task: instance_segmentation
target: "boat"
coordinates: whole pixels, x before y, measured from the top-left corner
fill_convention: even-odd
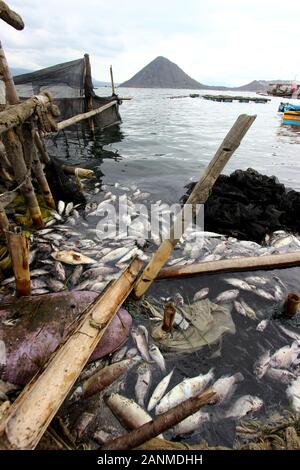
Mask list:
[[[283,125],[300,126],[300,111],[293,111],[289,110],[284,112],[282,122]]]
[[[268,95],[281,97],[286,98],[298,98],[298,96],[300,92],[300,84],[296,83],[270,83],[267,92]]]
[[[14,77],[14,81],[20,99],[25,99],[44,91],[50,92],[54,100],[54,103],[59,107],[60,115],[58,122],[63,121],[72,117],[103,106],[115,101],[115,104],[93,117],[94,126],[98,129],[103,129],[121,123],[121,117],[119,113],[119,106],[121,102],[116,94],[105,97],[100,97],[95,94],[92,79],[91,68],[88,53],[83,58],[56,65],[33,72],[20,75]],[[83,121],[83,125],[86,126],[86,121]]]

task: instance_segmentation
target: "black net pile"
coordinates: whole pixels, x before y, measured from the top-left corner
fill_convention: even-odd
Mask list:
[[[229,176],[221,175],[215,184],[205,207],[205,230],[213,231],[246,240],[251,240],[261,243],[266,235],[277,230],[287,230],[295,233],[300,231],[300,193],[293,190],[289,190],[274,177],[265,176],[252,169],[246,171],[238,170]],[[187,187],[187,194],[182,198],[182,202],[186,201],[196,183],[190,183]]]

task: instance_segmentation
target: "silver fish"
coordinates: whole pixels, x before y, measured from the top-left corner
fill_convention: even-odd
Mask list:
[[[259,397],[248,395],[246,395],[239,398],[227,412],[226,415],[227,418],[241,418],[247,415],[248,413],[257,411],[263,406],[263,402]]]
[[[92,283],[91,290],[92,290],[96,292],[102,292],[105,288],[107,286],[107,282],[105,281],[101,282],[97,282],[93,284]]]
[[[209,288],[203,288],[195,294],[193,298],[193,302],[196,302],[203,299],[207,297],[209,292]]]
[[[52,278],[49,278],[48,283],[48,285],[51,291],[55,292],[59,292],[66,289],[63,283]]]
[[[300,340],[300,334],[287,328],[280,324],[278,324],[279,328],[289,337],[295,340]]]
[[[212,388],[216,393],[217,397],[216,395],[217,403],[219,404],[223,403],[230,398],[235,390],[236,386],[237,383],[242,381],[244,380],[244,376],[240,373],[236,373],[236,374],[230,376],[226,376],[222,377],[215,382],[212,386]]]
[[[273,295],[270,293],[261,288],[257,288],[259,289],[253,290],[254,293],[263,298],[268,300],[273,301],[275,300]]]
[[[257,276],[249,276],[244,280],[246,280],[248,284],[254,284],[256,286],[262,286],[266,284],[267,284],[268,280],[266,278]]]
[[[77,285],[81,276],[83,271],[83,267],[82,265],[78,265],[74,270],[71,276],[70,280],[71,284],[73,287]]]
[[[111,359],[111,363],[115,363],[121,361],[125,357],[127,350],[127,346],[123,346],[123,347],[114,352]]]
[[[137,370],[138,377],[137,380],[135,387],[135,393],[137,401],[137,402],[140,406],[144,408],[145,406],[145,399],[149,389],[151,382],[151,369],[149,365],[150,364],[144,362],[144,363],[140,364]]]
[[[279,303],[285,296],[285,293],[283,291],[280,286],[275,286],[274,293],[275,301],[276,299]]]
[[[245,309],[246,315],[250,318],[254,320],[257,320],[257,318],[256,314],[252,308],[251,308],[242,298],[240,302],[242,306]]]
[[[31,271],[30,272],[30,276],[31,278],[39,276],[48,275],[49,273],[49,271],[44,269],[36,269]]]
[[[1,282],[1,286],[5,286],[10,284],[15,283],[15,277],[13,276],[11,277],[10,277],[6,279]]]
[[[253,372],[254,370],[254,374],[260,379],[263,377],[267,370],[268,369],[271,358],[270,350],[267,350],[263,355],[259,357],[257,361],[255,362]]]
[[[149,353],[152,360],[153,359],[159,367],[162,372],[165,373],[166,371],[166,366],[164,358],[161,352],[158,347],[154,344],[152,344],[149,349]]]
[[[165,393],[168,387],[174,371],[174,368],[170,373],[161,380],[154,390],[150,399],[149,402],[147,410],[150,412],[157,404],[161,399]]]
[[[239,301],[235,300],[234,303],[235,308],[237,312],[244,316],[247,316],[246,311],[242,304]]]
[[[71,202],[70,202],[66,205],[65,212],[66,217],[68,217],[72,211],[73,210],[74,204]]]
[[[167,393],[156,407],[156,414],[161,414],[173,408],[189,398],[193,397],[199,394],[206,388],[209,383],[213,378],[214,374],[212,368],[207,374],[185,379],[177,385]]]
[[[31,281],[31,288],[32,290],[44,288],[47,286],[47,282],[45,280],[39,279],[34,279],[32,280]]]
[[[59,201],[58,204],[58,214],[61,215],[62,215],[65,209],[65,202],[63,201]]]
[[[293,408],[296,412],[300,412],[300,377],[299,377],[294,381],[293,381],[291,385],[288,387],[287,392],[287,396],[291,399]]]
[[[49,289],[45,288],[40,288],[32,290],[32,295],[39,295],[46,294],[50,292]]]
[[[270,362],[270,366],[277,368],[283,369],[287,369],[294,363],[296,363],[296,360],[300,352],[300,342],[296,341],[294,341],[291,346],[288,345],[281,348],[274,353],[271,358]]]
[[[174,299],[175,305],[182,306],[184,305],[184,300],[182,296],[178,291],[174,296]]]
[[[128,252],[128,248],[126,247],[120,247],[110,252],[102,257],[101,262],[104,263],[111,262],[121,258]]]
[[[54,229],[52,228],[44,228],[46,229],[38,230],[38,232],[37,232],[39,236],[43,236],[53,232]]]
[[[247,291],[252,291],[252,289],[250,285],[245,281],[238,279],[233,278],[229,278],[225,280],[225,282],[239,289]]]
[[[97,278],[103,274],[103,271],[101,267],[96,267],[98,268],[92,268],[87,270],[83,273],[82,278],[83,280],[88,279],[93,279]]]
[[[76,422],[73,431],[76,436],[76,437],[79,441],[84,435],[86,433],[89,426],[91,424],[95,417],[95,415],[91,413],[87,412],[83,412],[82,414]]]
[[[54,272],[56,277],[59,281],[64,282],[66,279],[66,275],[65,270],[61,262],[57,261],[55,261],[54,266]]]
[[[131,429],[135,429],[140,427],[146,423],[152,421],[152,417],[140,406],[135,402],[127,398],[116,393],[112,393],[106,400],[107,404],[116,416],[125,424],[127,428]]]
[[[149,354],[148,343],[147,337],[144,332],[141,328],[137,327],[138,328],[132,328],[131,333],[134,340],[136,344],[137,348],[141,355],[144,360],[148,362],[151,362],[151,358]]]
[[[276,369],[272,367],[269,367],[266,373],[266,376],[273,380],[278,381],[284,384],[288,384],[290,383],[297,378],[295,374],[294,374],[288,370],[284,369]]]
[[[126,358],[132,358],[138,355],[138,350],[135,348],[131,348],[127,351],[126,356]]]
[[[215,300],[215,302],[221,302],[225,303],[230,302],[236,299],[239,295],[239,291],[237,290],[228,290],[219,294]]]
[[[210,420],[210,416],[209,413],[199,410],[199,411],[188,417],[172,428],[173,434],[176,435],[181,435],[193,432],[193,431],[198,430],[202,423],[206,422]]]
[[[269,320],[267,319],[265,320],[263,320],[257,325],[256,330],[260,332],[263,332],[265,330],[269,323]]]

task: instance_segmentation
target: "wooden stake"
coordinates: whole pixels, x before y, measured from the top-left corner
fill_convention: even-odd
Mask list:
[[[113,69],[111,64],[110,66],[110,71],[111,81],[112,91],[112,95],[115,95],[115,87],[113,73]]]
[[[9,8],[9,7],[4,1],[0,0],[0,18],[13,27],[18,30],[20,30],[24,29],[24,23],[20,15],[19,15],[15,12]]]
[[[118,104],[117,103],[116,99],[103,106],[88,112],[79,114],[68,119],[60,122],[57,125],[57,129],[58,131],[70,126],[76,124],[81,121],[101,113],[107,109]]]
[[[161,269],[167,261],[178,241],[175,235],[184,224],[185,216],[185,210],[188,205],[192,205],[194,209],[196,204],[203,204],[207,201],[212,187],[232,155],[239,146],[243,138],[256,118],[255,116],[240,115],[225,138],[206,170],[194,188],[184,207],[177,217],[173,227],[171,227],[170,235],[170,239],[164,240],[146,267],[138,281],[134,289],[134,297],[139,300],[151,285]]]
[[[198,411],[202,406],[214,403],[215,392],[211,389],[198,396],[189,399],[178,405],[167,412],[157,416],[153,420],[134,430],[120,437],[105,443],[101,450],[128,450],[139,446],[153,438],[168,430],[186,418]]]
[[[87,111],[92,111],[93,109],[93,88],[92,77],[90,59],[88,54],[84,54],[85,64],[85,96],[87,108]],[[94,121],[92,117],[90,117],[89,120],[90,129],[94,137],[95,130],[95,126]]]
[[[300,265],[300,252],[293,252],[289,253],[263,256],[230,259],[208,262],[196,263],[188,265],[178,265],[164,268],[158,274],[157,279],[167,279],[184,277],[196,275],[203,275],[228,272],[237,272],[258,270],[282,269]]]
[[[11,259],[12,264],[12,268],[14,273],[16,284],[16,289],[17,295],[22,296],[29,296],[31,293],[30,279],[29,260],[29,246],[27,238],[23,234],[21,228],[17,227],[16,226],[15,231],[6,231],[7,244]]]
[[[42,369],[41,373],[28,384],[12,405],[0,423],[0,449],[34,449],[54,416],[71,389],[95,348],[98,344],[112,319],[131,291],[137,276],[142,266],[142,262],[135,258],[118,279],[107,287],[86,310],[81,317],[80,323],[67,340],[54,354],[47,365]]]

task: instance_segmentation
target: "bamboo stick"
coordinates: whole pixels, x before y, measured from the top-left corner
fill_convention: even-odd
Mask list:
[[[47,164],[51,162],[51,160],[46,149],[45,143],[42,137],[36,132],[34,138],[36,147],[40,155],[43,162],[43,163]]]
[[[128,450],[139,446],[153,438],[168,430],[186,418],[198,411],[202,406],[214,403],[215,392],[211,389],[206,391],[202,394],[187,400],[173,408],[167,412],[155,417],[153,420],[134,430],[120,437],[105,443],[101,450]]]
[[[9,8],[9,7],[4,1],[0,0],[0,18],[11,26],[18,30],[20,30],[24,29],[24,23],[20,15],[15,12]]]
[[[89,169],[79,168],[81,167],[76,167],[68,165],[62,165],[62,168],[65,173],[71,175],[75,175],[81,178],[93,179],[94,177],[94,171]]]
[[[135,258],[128,267],[115,282],[109,285],[103,293],[98,296],[91,306],[86,309],[78,326],[61,347],[57,350],[38,376],[29,383],[18,397],[0,423],[0,449],[34,449],[54,416],[69,392],[107,328],[112,319],[131,291],[143,263]]]
[[[196,263],[188,265],[178,265],[164,268],[158,274],[157,279],[167,279],[174,278],[197,275],[204,275],[217,273],[247,271],[257,270],[282,269],[300,265],[300,252],[293,252],[291,253],[277,254],[265,256],[238,258],[208,262]]]
[[[14,273],[16,285],[16,292],[18,296],[29,296],[31,293],[30,277],[29,262],[29,245],[27,239],[22,232],[21,228],[17,227],[16,226],[15,231],[7,231],[6,234],[7,244],[11,259],[12,264],[12,268]]]
[[[115,87],[113,73],[113,69],[111,64],[110,66],[110,73],[111,81],[112,91],[112,95],[115,95]]]
[[[57,125],[57,129],[58,131],[82,121],[96,115],[101,113],[107,109],[117,104],[117,100],[114,100],[103,106],[88,112],[79,114],[63,121],[59,122]],[[0,129],[1,131],[1,126]]]
[[[24,197],[30,212],[31,217],[35,226],[40,229],[44,224],[40,209],[28,171],[24,159],[22,145],[14,130],[10,129],[4,136],[4,141],[7,154],[13,169],[14,177],[18,184],[24,183],[21,188],[21,192]]]
[[[230,130],[205,171],[191,193],[184,207],[177,217],[173,227],[171,227],[170,235],[170,239],[164,240],[144,270],[137,283],[134,289],[134,297],[139,300],[151,285],[161,269],[167,261],[174,248],[178,242],[174,235],[179,232],[178,228],[184,224],[185,214],[185,210],[188,205],[204,204],[208,198],[212,187],[232,155],[239,146],[244,137],[256,118],[255,116],[240,115]]]

